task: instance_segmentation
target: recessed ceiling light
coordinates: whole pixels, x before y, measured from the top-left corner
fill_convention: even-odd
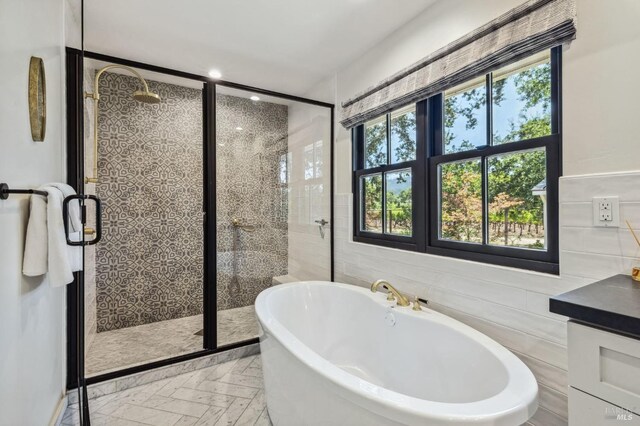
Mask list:
[[[249,98],[253,101],[258,101],[261,99],[258,96],[254,95]]]
[[[242,131],[244,129],[241,127],[236,127],[237,132],[238,131]]]
[[[221,72],[219,70],[215,69],[211,69],[208,74],[209,74],[210,77],[216,79],[220,79],[222,76]]]

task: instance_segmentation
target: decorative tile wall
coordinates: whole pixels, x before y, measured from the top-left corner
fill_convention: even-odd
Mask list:
[[[96,192],[103,202],[103,240],[96,247],[96,280],[97,328],[99,332],[198,314],[202,312],[203,250],[202,90],[149,81],[150,90],[159,94],[162,100],[158,105],[143,104],[132,99],[132,93],[141,88],[137,78],[106,72],[100,80],[99,143],[98,182]]]
[[[261,101],[255,102],[248,99],[218,93],[216,97],[217,108],[216,119],[216,160],[217,242],[218,263],[217,280],[217,297],[218,311],[253,304],[259,292],[271,285],[273,277],[287,274],[288,231],[287,184],[285,179],[281,180],[280,167],[282,156],[287,154],[288,136],[288,106]],[[253,232],[235,228],[231,225],[234,218],[243,224],[255,227]]]

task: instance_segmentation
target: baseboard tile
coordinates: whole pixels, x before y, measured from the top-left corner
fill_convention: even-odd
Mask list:
[[[49,423],[49,426],[60,426],[68,405],[69,403],[69,399],[67,395],[64,395],[60,400],[52,417]]]

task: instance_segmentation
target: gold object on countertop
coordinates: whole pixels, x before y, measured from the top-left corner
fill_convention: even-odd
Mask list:
[[[371,291],[375,293],[380,285],[387,289],[389,293],[397,299],[397,306],[409,306],[410,304],[409,300],[404,296],[394,287],[386,280],[380,279],[371,284]],[[387,300],[393,300],[389,299],[389,295]]]
[[[640,267],[633,267],[632,270],[631,275],[632,279],[636,281],[640,281]],[[638,246],[640,246],[640,240],[634,231],[631,225],[628,220],[625,220],[626,223],[628,227]]]
[[[415,296],[413,302],[412,310],[417,311],[421,311],[422,309],[418,296]]]

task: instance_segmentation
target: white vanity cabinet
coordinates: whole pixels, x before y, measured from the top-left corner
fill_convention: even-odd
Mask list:
[[[640,425],[640,336],[636,338],[569,321],[568,326],[569,412],[569,426]]]

